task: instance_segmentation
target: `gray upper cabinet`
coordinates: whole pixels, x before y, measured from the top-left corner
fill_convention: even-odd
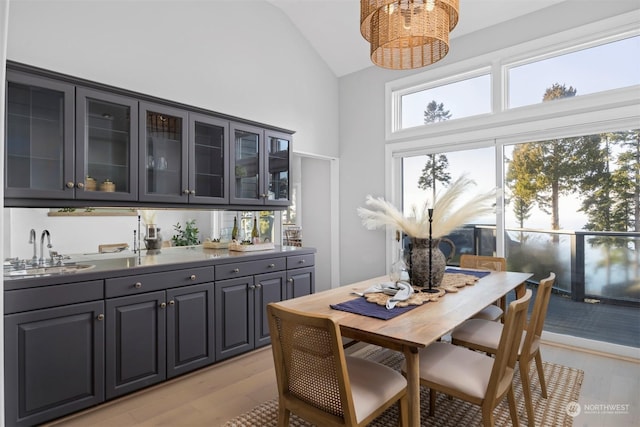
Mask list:
[[[76,198],[94,200],[138,200],[138,103],[135,99],[99,91],[78,87],[76,91]]]
[[[195,113],[189,113],[189,202],[213,204],[229,203],[229,122],[209,116]]]
[[[5,165],[5,206],[56,206],[63,203],[46,203],[62,199],[71,201],[68,206],[154,206],[179,207],[184,204],[229,206],[238,209],[282,208],[290,205],[290,171],[292,151],[292,132],[276,129],[220,114],[38,69],[24,65],[9,63],[7,73],[7,91]]]
[[[290,203],[290,169],[292,154],[292,135],[284,133],[266,130],[265,135],[266,150],[265,151],[265,191],[266,197],[265,204],[272,206],[288,206]]]
[[[74,156],[74,85],[17,71],[7,70],[6,105],[5,182],[5,197],[61,199],[73,199],[75,195]]]
[[[231,199],[232,204],[279,206],[289,206],[289,173],[291,161],[291,134],[268,131],[258,127],[237,123],[232,123],[230,133],[233,139],[231,149],[230,185]]]
[[[187,203],[190,190],[188,186],[188,113],[180,109],[140,101],[139,152],[140,184],[139,193],[139,200],[146,201],[180,203]]]

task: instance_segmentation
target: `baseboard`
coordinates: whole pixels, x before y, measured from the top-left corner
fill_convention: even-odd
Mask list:
[[[568,335],[555,333],[551,332],[543,331],[541,338],[543,343],[550,345],[578,350],[600,355],[608,357],[612,357],[636,363],[640,363],[640,348],[625,346]]]

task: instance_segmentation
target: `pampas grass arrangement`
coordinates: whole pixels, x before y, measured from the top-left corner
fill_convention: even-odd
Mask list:
[[[447,235],[457,228],[477,218],[494,213],[495,199],[495,190],[485,193],[473,195],[465,201],[461,200],[464,193],[475,186],[475,182],[463,175],[450,185],[443,194],[437,196],[433,208],[432,237],[436,239]],[[431,203],[428,199],[420,209],[413,206],[410,214],[407,218],[395,206],[381,198],[375,198],[368,194],[366,204],[370,209],[359,207],[358,213],[367,229],[372,230],[386,226],[390,226],[403,231],[412,238],[429,238],[429,226],[428,209]]]

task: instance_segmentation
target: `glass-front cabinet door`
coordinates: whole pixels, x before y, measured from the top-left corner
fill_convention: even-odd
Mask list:
[[[229,122],[208,116],[193,113],[189,113],[189,201],[199,203],[227,203],[229,199],[228,192],[229,185],[228,180],[228,157],[229,137],[228,132]]]
[[[74,86],[65,83],[7,70],[6,101],[5,185],[5,197],[27,197],[57,199],[72,199],[75,194],[75,184],[73,163],[74,137],[73,121],[74,107]]]
[[[137,200],[137,186],[138,164],[137,158],[138,136],[138,102],[134,99],[84,88],[77,88],[76,95],[76,182],[76,199],[105,200]]]
[[[264,185],[263,180],[264,176],[263,147],[263,140],[264,132],[262,128],[236,123],[232,123],[230,132],[233,139],[231,150],[231,174],[232,178],[230,184],[231,199],[229,203],[246,204],[264,204]]]
[[[291,158],[291,143],[292,135],[270,131],[265,131],[266,151],[265,155],[266,189],[266,199],[265,204],[272,205],[279,205],[288,206],[290,203],[290,185],[289,181]]]
[[[187,148],[188,124],[188,115],[186,111],[161,105],[140,102],[140,120],[143,121],[139,127],[140,131],[140,148],[139,157],[140,179],[139,200],[144,201],[157,201],[181,203],[187,203],[190,191],[187,178],[188,165],[188,152]]]

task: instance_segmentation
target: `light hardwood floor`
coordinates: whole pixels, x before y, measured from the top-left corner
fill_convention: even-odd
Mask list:
[[[215,427],[265,401],[277,397],[271,348],[267,347],[212,366],[86,411],[57,421],[48,425],[57,427],[94,426],[112,427],[145,426]],[[640,364],[568,348],[544,344],[542,350],[543,360],[585,370],[585,376],[579,399],[583,413],[574,419],[574,426],[591,427],[640,427]],[[627,414],[605,414],[606,410],[592,405],[629,405]],[[584,414],[589,404],[592,413]]]

